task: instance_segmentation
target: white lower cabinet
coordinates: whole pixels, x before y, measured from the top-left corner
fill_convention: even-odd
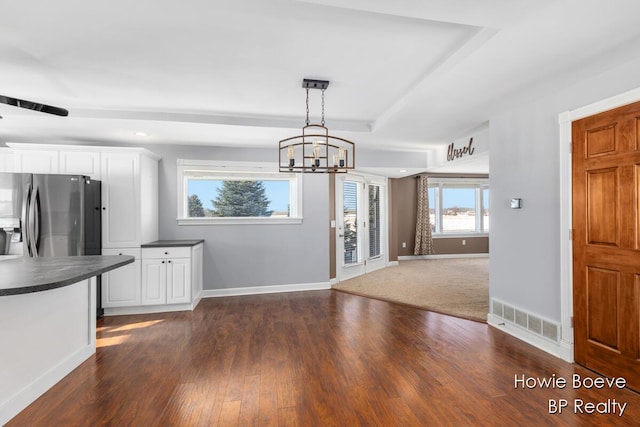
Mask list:
[[[196,296],[192,290],[194,279],[193,270],[202,269],[202,243],[194,246],[178,247],[160,247],[142,248],[142,305],[175,304],[190,304]],[[200,272],[196,277],[202,277]]]
[[[182,310],[192,310],[200,299],[203,288],[203,243],[198,243],[187,246],[169,247],[151,247],[120,249],[103,249],[103,255],[131,255],[136,258],[134,263],[104,274],[102,281],[102,299],[105,315],[134,314]]]
[[[140,258],[141,253],[139,248],[127,248],[123,249],[103,249],[102,255],[125,255],[134,256],[135,260],[134,263],[128,264],[118,269],[113,270],[102,275],[102,306],[105,308],[135,306],[141,305],[140,267],[141,263]]]
[[[167,304],[187,303],[191,302],[191,268],[192,258],[170,259],[167,264]]]
[[[191,303],[191,258],[142,259],[142,305],[172,304],[187,303]]]
[[[142,262],[142,305],[158,305],[167,303],[167,260],[153,259],[144,259]]]

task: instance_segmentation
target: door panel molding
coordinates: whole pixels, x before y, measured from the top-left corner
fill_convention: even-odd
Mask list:
[[[617,208],[619,195],[619,168],[607,168],[586,171],[586,187],[587,198],[586,205],[588,230],[587,228],[588,244],[619,246],[619,213]]]

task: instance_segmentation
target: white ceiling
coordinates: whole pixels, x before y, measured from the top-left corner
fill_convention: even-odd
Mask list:
[[[426,151],[436,150],[486,123],[492,113],[560,83],[578,69],[584,72],[604,65],[599,58],[637,54],[640,27],[636,22],[640,9],[638,0],[616,0],[615,5],[605,0],[296,0],[152,0],[96,2],[69,0],[60,2],[0,0],[3,24],[0,28],[0,94],[68,108],[70,115],[66,119],[0,104],[0,141],[84,143],[173,144],[275,147],[278,140],[296,134],[304,123],[304,90],[300,87],[303,77],[331,80],[326,96],[326,120],[331,132],[358,142],[358,149]],[[311,118],[319,115],[319,91],[311,91]],[[136,136],[134,132],[147,132],[147,137]]]

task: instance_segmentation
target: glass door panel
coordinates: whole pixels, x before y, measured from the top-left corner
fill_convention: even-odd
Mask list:
[[[344,265],[355,264],[361,261],[360,252],[361,247],[358,226],[360,220],[360,216],[358,211],[359,187],[358,182],[345,181],[343,184],[343,224],[344,240],[343,244],[344,256]]]
[[[368,234],[369,240],[369,258],[379,257],[382,253],[381,248],[381,221],[380,214],[381,216],[380,208],[381,210],[380,201],[380,186],[371,184],[368,187],[369,220],[368,223],[369,230]]]

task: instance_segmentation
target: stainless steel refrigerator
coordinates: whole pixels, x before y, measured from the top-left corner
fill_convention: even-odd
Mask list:
[[[18,255],[36,257],[83,255],[100,254],[101,242],[100,235],[100,182],[80,175],[0,173],[0,255]]]

